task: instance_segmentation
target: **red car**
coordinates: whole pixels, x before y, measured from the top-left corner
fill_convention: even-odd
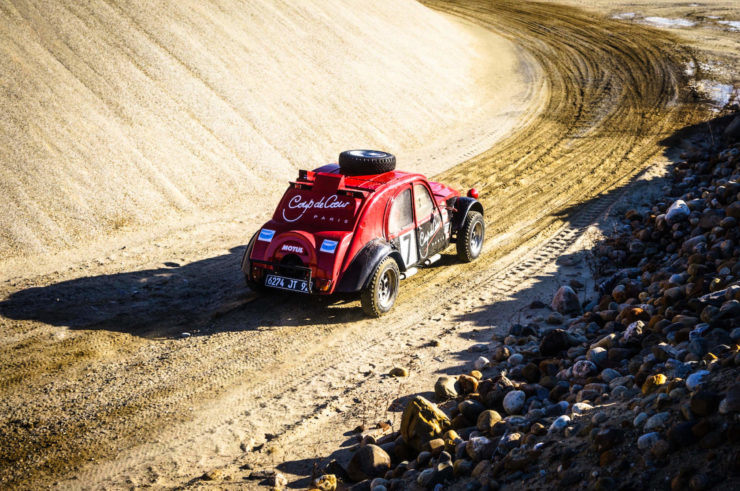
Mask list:
[[[391,309],[397,297],[400,280],[415,274],[419,267],[429,265],[440,259],[440,254],[454,241],[459,259],[470,262],[481,254],[485,231],[482,206],[477,200],[477,192],[472,188],[466,197],[444,184],[429,181],[422,175],[394,170],[396,161],[393,155],[381,151],[351,150],[340,153],[338,164],[330,164],[311,171],[300,171],[298,179],[290,184],[271,219],[254,236],[248,244],[241,267],[250,288],[259,291],[278,289],[308,294],[330,295],[336,292],[359,292],[363,309],[370,316],[379,317]]]

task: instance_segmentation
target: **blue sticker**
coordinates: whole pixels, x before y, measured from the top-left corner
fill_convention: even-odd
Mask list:
[[[320,252],[331,253],[332,255],[335,251],[337,247],[338,243],[338,241],[331,240],[325,239],[322,244],[320,248]]]
[[[273,230],[266,229],[262,229],[259,234],[258,239],[260,241],[270,242],[273,238],[275,234],[275,231]]]

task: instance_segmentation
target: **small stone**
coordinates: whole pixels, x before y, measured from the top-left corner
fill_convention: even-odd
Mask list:
[[[501,415],[497,411],[493,410],[485,410],[479,414],[476,425],[479,431],[483,433],[489,433],[492,431],[494,426],[502,420]]]
[[[272,485],[273,489],[279,489],[279,490],[283,489],[287,486],[288,482],[287,478],[283,474],[279,472],[275,472],[269,480],[270,484]]]
[[[578,402],[572,406],[571,410],[573,415],[582,415],[592,410],[593,406],[589,404],[581,402]]]
[[[600,375],[601,379],[606,383],[609,383],[616,378],[621,377],[621,374],[617,371],[613,369],[609,368],[603,369]]]
[[[698,388],[704,381],[707,376],[710,372],[706,370],[700,370],[695,372],[688,376],[686,380],[686,386],[688,390],[692,392]]]
[[[622,430],[615,428],[605,428],[598,431],[593,438],[594,444],[598,452],[603,452],[616,446],[624,439],[624,433]]]
[[[445,440],[441,438],[437,438],[430,441],[428,445],[430,453],[431,451],[432,456],[436,457],[440,455],[444,451],[445,447]]]
[[[724,414],[728,414],[740,412],[740,384],[736,383],[729,388],[724,399],[720,402],[719,409],[720,413]]]
[[[549,428],[549,432],[559,433],[563,431],[568,425],[571,421],[570,417],[566,415],[562,415],[555,419]]]
[[[581,309],[580,302],[576,293],[570,286],[564,285],[559,288],[554,297],[551,304],[551,308],[555,311],[561,314],[568,314],[572,313],[577,314],[581,314]]]
[[[390,468],[391,462],[390,457],[383,449],[376,445],[369,444],[360,447],[355,453],[347,466],[347,472],[351,480],[358,482],[376,477],[383,477]]]
[[[509,414],[520,414],[523,407],[526,399],[526,395],[523,391],[517,390],[512,390],[506,394],[503,400],[503,407],[505,411]]]
[[[474,377],[467,375],[459,375],[457,382],[457,388],[459,386],[460,390],[463,394],[467,394],[476,392],[478,387],[478,380]]]
[[[481,356],[476,359],[474,363],[474,366],[476,370],[482,370],[489,365],[490,361],[486,358]]]
[[[569,345],[567,334],[563,329],[554,329],[547,332],[543,337],[540,343],[540,355],[547,356],[555,355],[562,351],[567,349]]]
[[[674,225],[672,224],[678,223],[687,219],[691,213],[689,208],[685,201],[679,199],[670,205],[666,212],[665,218],[669,225]]]
[[[637,443],[639,449],[645,451],[649,450],[660,438],[660,433],[654,432],[644,434],[638,438]]]
[[[692,491],[700,491],[710,489],[712,485],[712,482],[708,475],[702,473],[698,473],[691,477],[689,481],[689,489]]]
[[[648,418],[648,414],[644,412],[640,412],[634,419],[633,422],[633,426],[637,428],[640,428],[645,422]]]
[[[670,412],[661,412],[654,415],[647,419],[643,429],[646,431],[652,431],[662,429],[666,427],[670,420]]]
[[[410,374],[409,373],[407,369],[402,367],[394,367],[389,373],[390,376],[395,377],[406,377]]]
[[[443,401],[456,398],[458,395],[455,385],[456,385],[456,380],[454,377],[446,376],[440,376],[437,380],[434,387],[435,396],[438,401]]]
[[[720,396],[716,393],[704,390],[700,390],[691,396],[690,403],[691,411],[695,414],[701,416],[708,416],[714,413],[718,408],[720,401]]]
[[[551,325],[558,325],[562,324],[564,319],[562,314],[558,312],[551,312],[548,316],[546,320],[547,323]]]
[[[191,333],[187,332],[182,332],[180,335],[181,338],[187,338],[191,337]]]
[[[594,347],[587,352],[587,359],[593,363],[598,366],[603,366],[608,359],[608,353],[606,349],[601,347]]]
[[[650,451],[652,455],[659,459],[664,458],[668,453],[670,449],[670,446],[668,442],[662,439],[659,439],[651,446]]]
[[[647,395],[653,393],[666,383],[667,377],[663,374],[657,374],[648,377],[645,381],[642,386],[642,394]]]
[[[220,469],[213,469],[213,470],[206,472],[202,477],[203,480],[212,481],[219,481],[223,479],[223,471]]]
[[[510,365],[514,366],[518,365],[522,363],[524,359],[523,355],[519,353],[514,353],[507,360]]]
[[[500,362],[508,359],[511,354],[510,349],[505,346],[498,346],[494,351],[493,357],[495,361]]]
[[[313,480],[313,487],[321,491],[335,491],[337,486],[337,477],[333,474],[325,474]]]
[[[642,337],[645,326],[645,322],[638,320],[628,325],[628,327],[626,328],[622,337],[623,342],[638,341]]]
[[[417,478],[417,484],[423,488],[430,488],[433,481],[435,470],[431,468],[422,470],[419,474]]]
[[[609,416],[604,412],[596,412],[591,416],[591,421],[593,425],[598,426],[604,423],[609,420]]]
[[[573,376],[580,378],[587,378],[598,373],[598,369],[594,363],[590,361],[586,360],[579,360],[573,367]]]
[[[458,410],[467,420],[472,422],[477,420],[478,416],[484,411],[486,410],[485,406],[481,403],[474,399],[466,399],[458,404]]]
[[[472,472],[473,468],[473,464],[470,460],[464,459],[458,459],[454,461],[453,468],[454,476],[459,477],[468,475]]]
[[[468,440],[465,447],[467,455],[474,461],[490,459],[494,452],[497,446],[496,442],[484,436],[473,437]]]

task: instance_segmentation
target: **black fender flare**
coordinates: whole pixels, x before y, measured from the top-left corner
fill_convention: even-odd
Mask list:
[[[376,239],[369,242],[358,252],[342,275],[335,291],[340,292],[357,292],[363,290],[367,285],[371,278],[372,274],[377,266],[385,257],[390,256],[397,262],[400,270],[403,271],[406,269],[400,254],[390,243],[382,239]]]
[[[483,207],[479,201],[474,198],[468,197],[456,197],[452,203],[448,202],[448,205],[452,206],[455,210],[452,215],[451,220],[451,234],[456,235],[462,228],[465,222],[466,217],[470,211],[476,211],[484,215]]]
[[[254,244],[259,233],[258,230],[252,237],[248,243],[247,248],[246,246],[245,252],[241,261],[241,269],[244,274],[247,275],[251,274],[251,263],[249,257],[251,254]]]

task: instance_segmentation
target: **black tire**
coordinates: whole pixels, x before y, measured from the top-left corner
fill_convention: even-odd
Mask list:
[[[376,318],[381,316],[391,310],[397,297],[400,280],[400,270],[395,260],[391,257],[387,257],[379,263],[374,272],[369,283],[361,292],[361,302],[363,310],[367,315]]]
[[[374,150],[350,150],[340,153],[338,161],[342,174],[349,175],[368,175],[385,173],[394,170],[396,166],[396,160],[395,156],[386,152]]]
[[[480,255],[485,235],[485,224],[481,213],[474,211],[469,211],[462,228],[458,233],[456,246],[458,258],[464,262],[470,262],[476,259]]]
[[[246,284],[253,292],[258,293],[268,293],[271,289],[265,286],[263,282],[259,282],[254,280],[249,272],[244,272],[244,276]],[[245,252],[245,261],[250,256],[256,239],[258,234],[255,234],[250,241]]]

